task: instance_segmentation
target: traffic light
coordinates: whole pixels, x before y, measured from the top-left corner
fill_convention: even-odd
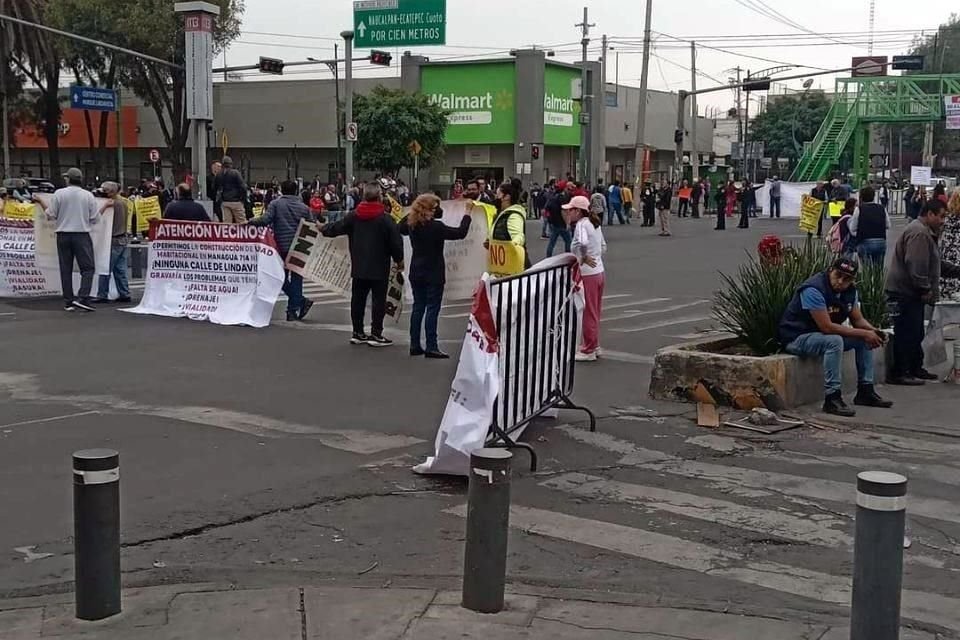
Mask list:
[[[771,80],[767,77],[758,77],[754,78],[747,78],[742,89],[747,92],[758,91],[769,91],[771,84]]]
[[[531,148],[531,158],[534,160],[538,160],[540,157],[540,149],[539,145],[532,145]]]
[[[392,56],[389,52],[378,50],[372,50],[369,59],[370,63],[374,65],[387,66],[391,66]]]
[[[683,144],[684,132],[682,129],[676,129],[674,136],[674,142],[677,144]]]
[[[259,71],[262,73],[277,75],[283,75],[284,61],[280,59],[265,57],[261,56],[259,59]]]

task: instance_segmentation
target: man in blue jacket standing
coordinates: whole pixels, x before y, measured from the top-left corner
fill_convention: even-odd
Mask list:
[[[789,303],[779,325],[779,339],[787,352],[799,356],[823,356],[825,392],[824,413],[852,417],[856,412],[844,403],[842,396],[842,359],[844,351],[855,350],[858,375],[858,390],[853,404],[871,407],[890,408],[892,403],[881,398],[874,389],[874,364],[872,350],[881,347],[886,341],[885,335],[872,326],[862,315],[855,282],[859,267],[858,263],[846,258],[840,258],[826,271],[816,274],[800,286]],[[850,327],[845,324],[849,319]]]
[[[280,255],[285,260],[293,242],[301,220],[316,222],[316,217],[304,203],[298,193],[298,183],[288,180],[281,184],[281,197],[271,201],[264,215],[253,219],[247,223],[253,226],[263,226],[272,228]],[[284,293],[288,296],[287,321],[303,320],[313,305],[313,301],[303,297],[303,280],[301,275],[285,269]]]

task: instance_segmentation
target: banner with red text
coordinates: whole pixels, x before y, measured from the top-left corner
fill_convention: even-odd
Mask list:
[[[0,297],[37,297],[58,295],[62,293],[56,242],[55,223],[47,218],[40,207],[33,204],[18,205],[17,216],[9,217],[10,208],[5,206],[0,221]],[[108,207],[91,231],[97,275],[109,274],[111,236],[113,209]],[[39,199],[48,204],[52,194],[36,194]],[[75,292],[80,276],[75,263],[74,282]],[[105,201],[99,197],[96,201],[98,209]]]
[[[139,305],[126,311],[134,313],[187,318],[226,325],[245,325],[263,328],[269,324],[284,281],[283,261],[277,249],[272,229],[210,222],[185,222],[170,220],[154,220],[150,228],[150,245],[144,295]]]

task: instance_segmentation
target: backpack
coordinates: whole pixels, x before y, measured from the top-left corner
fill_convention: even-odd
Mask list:
[[[825,242],[831,251],[835,254],[841,254],[846,248],[842,236],[842,229],[841,222],[847,220],[851,217],[849,214],[842,217],[832,226],[825,239]]]

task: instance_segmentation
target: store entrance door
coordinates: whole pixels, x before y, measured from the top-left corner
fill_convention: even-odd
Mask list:
[[[504,181],[504,171],[502,167],[456,167],[454,170],[454,179],[461,179],[464,184],[468,181],[474,178],[483,178],[491,188],[495,190]]]

